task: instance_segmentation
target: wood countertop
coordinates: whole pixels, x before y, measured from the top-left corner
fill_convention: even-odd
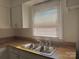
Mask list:
[[[56,50],[57,54],[56,56],[58,56],[58,59],[76,59],[76,48],[75,47],[67,46],[59,46],[61,47],[56,46],[56,48],[57,52]],[[12,40],[7,42],[1,43],[0,44],[0,49],[2,47],[6,47],[7,45],[20,49],[24,51],[27,51],[23,48],[18,47],[21,46],[21,45],[27,43],[25,42],[29,42],[31,41],[17,39],[16,40]]]

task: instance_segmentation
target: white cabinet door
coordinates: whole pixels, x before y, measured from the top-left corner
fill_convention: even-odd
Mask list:
[[[79,6],[79,0],[67,0],[67,5],[70,7],[75,6]]]
[[[13,7],[12,10],[12,27],[15,28],[22,28],[22,7],[20,6],[15,6],[17,7]]]
[[[10,28],[11,27],[10,20],[10,8],[5,7],[1,7],[0,5],[0,28]]]

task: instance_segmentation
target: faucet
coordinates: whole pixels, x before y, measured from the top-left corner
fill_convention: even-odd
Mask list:
[[[49,47],[53,46],[51,44],[51,39],[47,38],[46,39],[44,38],[40,39],[42,38],[39,38],[35,39],[37,43],[38,44],[34,44],[36,45],[35,50],[37,51],[44,52],[47,53],[45,52],[49,53],[51,48]]]
[[[47,52],[48,51],[50,46],[50,42],[47,40],[40,40],[40,45],[39,43],[40,47],[41,45],[40,52]]]

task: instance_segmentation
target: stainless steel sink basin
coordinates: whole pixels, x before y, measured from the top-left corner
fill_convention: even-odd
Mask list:
[[[37,43],[36,44],[34,43],[28,43],[21,46],[25,47],[23,48],[27,48],[41,53],[51,55],[55,52],[56,49],[52,47],[44,46],[46,45],[41,45]]]

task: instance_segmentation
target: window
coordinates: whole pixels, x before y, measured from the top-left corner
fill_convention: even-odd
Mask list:
[[[60,8],[59,8],[61,6],[58,5],[58,1],[53,1],[55,2],[47,2],[39,5],[33,6],[33,36],[38,36],[51,37],[58,37],[59,35],[58,36],[59,30],[58,29],[60,25],[59,20],[60,16],[59,18],[60,11],[59,13]],[[58,7],[58,6],[59,6],[59,7]]]

